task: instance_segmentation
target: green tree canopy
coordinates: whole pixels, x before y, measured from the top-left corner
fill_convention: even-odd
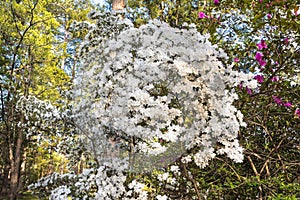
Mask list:
[[[69,58],[74,59],[74,44],[70,43],[78,36],[73,36],[69,30],[72,23],[77,20],[84,20],[92,5],[88,2],[78,1],[65,1],[39,0],[35,1],[29,0],[13,1],[5,0],[0,2],[0,44],[0,66],[1,113],[0,130],[1,156],[0,169],[3,174],[1,185],[1,193],[10,195],[10,199],[15,199],[17,195],[23,188],[24,184],[28,178],[30,171],[26,168],[31,166],[32,159],[36,154],[35,148],[43,142],[43,137],[46,143],[52,141],[56,133],[61,133],[67,131],[64,120],[59,114],[65,105],[66,98],[62,96],[70,87],[72,77],[66,74],[71,74],[75,77],[76,65],[75,61],[65,64],[65,60]]]

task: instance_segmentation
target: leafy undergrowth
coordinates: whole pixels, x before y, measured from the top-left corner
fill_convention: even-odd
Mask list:
[[[24,193],[18,196],[17,199],[18,200],[38,200],[38,197],[35,196],[30,194],[29,192],[24,192]],[[0,196],[0,200],[6,200],[10,199],[8,197]]]

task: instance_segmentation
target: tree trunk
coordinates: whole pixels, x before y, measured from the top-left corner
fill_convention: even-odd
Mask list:
[[[5,163],[3,175],[2,186],[1,190],[1,194],[5,194],[6,195],[8,191],[9,186],[8,181],[9,181],[8,177],[9,173],[9,163]]]
[[[1,154],[2,158],[1,158],[3,162],[3,173],[1,176],[2,179],[1,184],[0,193],[3,195],[7,195],[9,186],[9,174],[10,168],[8,148],[8,143],[7,139],[8,135],[6,130],[2,129],[3,131],[1,140],[3,141],[1,144]]]
[[[10,146],[10,159],[11,165],[10,184],[10,190],[9,199],[12,200],[16,200],[17,196],[19,192],[20,170],[21,165],[22,151],[23,135],[22,130],[18,130],[17,139],[17,141],[14,148],[12,143]]]
[[[125,7],[125,0],[112,0],[112,10],[117,11],[122,11]]]

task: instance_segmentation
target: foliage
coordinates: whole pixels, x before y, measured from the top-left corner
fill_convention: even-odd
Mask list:
[[[90,17],[97,20],[96,24],[87,22],[77,24],[74,28],[81,27],[79,37],[87,34],[78,54],[82,72],[76,79],[75,96],[75,125],[88,139],[84,141],[96,160],[98,165],[80,174],[50,175],[31,187],[40,193],[55,198],[70,196],[75,198],[126,199],[259,199],[297,199],[300,192],[299,161],[300,104],[299,99],[299,4],[292,0],[243,0],[167,1],[129,0],[125,15],[139,28],[133,29],[132,24],[108,13],[91,12]],[[80,14],[72,9],[72,2],[66,1],[62,4],[41,1],[36,8],[26,1],[21,5],[4,1],[1,10],[12,14],[1,16],[1,59],[1,82],[2,117],[0,127],[3,131],[15,126],[15,122],[8,126],[5,122],[18,121],[29,115],[29,130],[44,131],[34,126],[40,123],[44,125],[45,133],[53,132],[48,122],[55,123],[59,129],[63,127],[61,122],[49,120],[36,120],[39,113],[26,114],[12,106],[9,111],[18,111],[15,118],[5,118],[7,105],[20,105],[18,98],[25,96],[29,105],[40,101],[30,95],[49,100],[61,110],[64,104],[60,97],[61,92],[67,89],[69,79],[58,66],[62,66],[74,80],[76,68],[74,45],[82,40],[69,38],[71,25],[74,20],[82,21],[90,6],[81,2],[77,5],[84,10]],[[234,75],[232,69],[248,73],[260,84],[253,90],[245,83],[238,85],[241,73]],[[66,140],[78,153],[70,154],[76,162],[84,153],[73,129],[71,137]],[[245,158],[243,163],[236,163],[229,159],[241,156],[236,137],[244,149],[243,154]],[[230,156],[230,148],[226,148],[230,128],[232,134],[230,138],[238,150]],[[248,126],[238,130],[240,121],[241,115]],[[0,166],[7,166],[7,156],[4,151]],[[155,21],[148,22],[154,19],[164,21],[176,29],[171,28],[164,23]],[[200,64],[204,68],[209,66],[210,72],[199,70]],[[228,56],[221,56],[218,48],[223,49]],[[228,157],[221,155],[224,144]],[[43,19],[42,23],[30,24],[39,18]],[[219,134],[215,124],[225,132]],[[4,134],[0,141],[6,147]],[[57,37],[62,44],[54,45]],[[210,49],[214,55],[208,53],[202,49]],[[51,18],[53,13],[62,17]],[[53,48],[58,50],[56,54],[51,53]],[[236,83],[234,90],[229,83]],[[7,91],[13,91],[14,95],[8,95]],[[186,137],[191,133],[196,133],[190,138]],[[41,8],[42,14],[35,16]],[[216,95],[221,89],[224,94]],[[154,149],[157,154],[149,155]],[[88,192],[84,187],[93,188]],[[195,27],[186,24],[195,23]],[[201,46],[193,41],[200,41]]]
[[[145,184],[145,171],[159,170],[157,177],[160,182],[168,181],[169,175],[165,176],[161,174],[160,170],[176,160],[183,166],[179,171],[178,165],[170,169],[178,168],[177,173],[182,170],[183,177],[179,176],[180,184],[176,178],[170,179],[172,184],[181,186],[187,180],[193,180],[191,191],[180,195],[185,198],[192,198],[199,195],[198,187],[186,166],[190,162],[201,168],[208,166],[208,161],[217,155],[225,154],[236,162],[242,162],[242,150],[239,146],[236,138],[240,125],[243,125],[241,113],[231,105],[237,97],[231,85],[236,86],[243,81],[245,86],[252,88],[256,88],[256,80],[250,80],[254,75],[241,73],[232,70],[231,66],[223,67],[221,62],[216,59],[227,56],[220,50],[216,51],[208,40],[208,36],[201,36],[193,26],[188,26],[184,29],[176,29],[158,21],[153,21],[136,29],[128,20],[119,20],[115,17],[99,13],[91,13],[92,18],[98,18],[97,26],[92,28],[81,48],[83,52],[82,71],[78,77],[75,87],[74,119],[78,128],[86,138],[87,149],[91,151],[99,164],[95,180],[97,187],[95,194],[95,199],[146,199],[150,197],[164,198],[170,195],[164,192],[154,191]],[[73,197],[69,185],[66,183],[53,191],[66,189],[63,194]],[[112,34],[103,34],[103,23],[106,31]],[[35,188],[40,189],[41,181]],[[166,159],[158,165],[160,159]],[[160,190],[165,189],[161,186]]]
[[[63,64],[65,57],[69,56],[67,44],[69,40],[61,40],[61,37],[67,38],[67,30],[74,19],[83,20],[88,9],[81,12],[75,12],[75,3],[64,1],[41,1],[22,0],[20,1],[0,1],[0,7],[1,17],[0,40],[1,44],[0,49],[1,57],[0,62],[1,66],[0,75],[1,104],[0,133],[1,155],[0,168],[3,180],[1,183],[1,193],[5,193],[10,195],[10,199],[15,199],[17,195],[28,181],[34,181],[38,178],[41,169],[37,170],[29,170],[28,167],[40,165],[39,160],[38,156],[52,158],[52,162],[59,162],[54,160],[59,157],[52,153],[56,151],[55,147],[59,141],[62,135],[72,131],[70,124],[65,123],[69,121],[67,115],[62,114],[66,107],[67,98],[62,97],[66,91],[70,89],[70,77],[65,74]],[[87,8],[90,5],[81,3],[79,7],[83,7]],[[38,148],[40,145],[48,150]],[[66,53],[59,54],[60,50]],[[63,9],[68,5],[68,9]]]
[[[20,174],[24,148],[29,140],[31,132],[31,117],[24,116],[23,112],[16,107],[18,103],[27,103],[27,97],[30,97],[30,91],[32,76],[38,65],[43,62],[43,59],[51,59],[51,43],[54,42],[53,33],[53,28],[57,28],[59,24],[56,21],[45,8],[45,2],[42,3],[27,1],[18,2],[14,1],[1,1],[1,13],[5,13],[1,17],[1,57],[4,58],[1,64],[1,109],[2,113],[1,124],[1,141],[4,176],[4,182],[2,186],[2,192],[10,188],[11,199],[15,199],[15,197],[22,186],[23,182],[20,177],[25,176]],[[8,175],[10,171],[10,183],[8,183]],[[35,123],[40,121],[34,118]],[[38,113],[35,109],[32,113]],[[26,137],[26,133],[29,133],[28,137]]]
[[[144,1],[132,0],[128,2],[129,8],[129,16],[136,20],[138,26],[148,20],[149,16],[167,21],[173,26],[181,27],[184,22],[195,22],[199,32],[211,34],[210,41],[225,50],[229,57],[224,63],[234,63],[237,70],[251,71],[256,74],[254,78],[261,84],[257,90],[250,90],[244,87],[237,88],[240,99],[235,105],[242,110],[248,126],[241,131],[239,139],[245,149],[244,153],[247,159],[241,164],[233,164],[222,157],[223,165],[213,160],[211,164],[213,172],[220,170],[225,174],[226,171],[237,174],[232,177],[220,173],[218,177],[225,176],[226,180],[220,182],[217,190],[213,185],[207,188],[212,199],[230,197],[234,199],[239,198],[288,198],[299,194],[298,188],[299,182],[299,134],[300,130],[299,123],[299,65],[299,5],[297,1],[285,0],[272,1],[268,0],[246,1],[219,0],[213,1],[173,1],[168,4],[164,1]],[[212,173],[204,173],[202,186],[211,182],[215,184],[219,182],[210,179]],[[180,6],[184,6],[186,11],[173,15]],[[295,187],[290,190],[286,187],[279,187],[278,183]],[[230,189],[224,187],[227,183],[238,186]],[[170,15],[177,19],[175,24],[168,20]],[[218,197],[214,196],[214,191],[218,191]],[[252,184],[249,180],[255,180],[255,184]],[[230,167],[225,171],[224,166]],[[185,17],[184,13],[191,13]],[[185,7],[189,4],[194,7]],[[241,179],[236,183],[237,178]]]

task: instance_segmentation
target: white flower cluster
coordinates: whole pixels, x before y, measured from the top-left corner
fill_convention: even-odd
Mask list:
[[[132,195],[134,191],[136,194],[134,198],[126,198],[126,199],[130,200],[128,199],[142,200],[146,200],[148,196],[147,192],[144,189],[145,185],[142,183],[137,182],[139,181],[133,180],[128,186],[130,190],[127,193],[127,195]]]
[[[71,190],[66,186],[59,186],[59,187],[52,191],[50,196],[49,199],[52,200],[68,200],[69,198],[68,199],[68,194],[72,193],[71,192]]]
[[[82,174],[77,175],[73,173],[62,174],[54,173],[46,177],[41,178],[37,183],[32,184],[28,186],[28,190],[29,189],[33,191],[40,197],[45,197],[49,196],[51,200],[52,199],[60,199],[62,200],[71,198],[75,200],[83,200],[90,199],[96,195],[92,192],[96,190],[96,183],[97,175],[97,171],[93,169],[84,169]]]
[[[109,165],[104,165],[100,167],[99,168],[98,170],[96,182],[98,187],[98,190],[96,194],[96,199],[110,200],[111,199],[119,199],[123,196],[126,191],[125,186],[124,184],[126,180],[126,176],[121,168],[120,169],[121,162],[117,162],[119,161],[117,159],[113,164],[113,166],[108,164]]]
[[[100,168],[99,166],[96,180],[97,184],[98,190],[96,194],[95,199],[108,200],[114,199],[135,200],[148,200],[148,193],[145,189],[145,184],[141,183],[134,179],[126,186],[125,184],[127,177],[125,170],[127,168],[126,159],[122,160],[114,159],[113,163],[105,163]]]
[[[165,195],[161,196],[163,195],[159,195],[155,198],[158,200],[167,200],[169,198]]]
[[[222,51],[218,51],[208,40],[208,36],[202,36],[191,26],[189,30],[172,28],[165,23],[154,20],[138,28],[134,28],[130,25],[116,36],[101,43],[101,53],[95,55],[95,50],[89,54],[98,63],[84,63],[84,69],[78,79],[75,94],[76,103],[75,108],[77,125],[90,140],[88,148],[94,152],[96,157],[100,161],[107,156],[106,152],[112,152],[117,146],[126,146],[128,151],[136,157],[136,162],[153,164],[155,158],[164,159],[163,152],[173,153],[173,160],[179,157],[187,150],[197,148],[197,152],[193,157],[196,163],[200,168],[206,166],[216,153],[225,154],[237,162],[242,162],[242,148],[238,146],[236,138],[240,126],[243,122],[241,114],[232,104],[237,98],[237,94],[229,88],[233,85],[237,85],[242,81],[246,83],[254,76],[232,71],[231,66],[224,67],[218,58],[227,56]],[[111,154],[115,157],[124,156],[124,152]],[[161,162],[170,162],[172,159],[166,159]],[[215,150],[216,143],[220,147]],[[255,87],[252,83],[248,86]]]
[[[26,96],[28,97],[22,96],[21,95],[16,105],[16,111],[20,112],[24,114],[24,121],[23,123],[19,122],[18,127],[21,128],[25,128],[27,133],[26,137],[30,137],[30,136],[38,133],[44,130],[55,128],[57,124],[56,125],[57,121],[62,119],[61,112],[54,106],[50,103],[51,102],[41,100],[31,95]]]
[[[80,57],[80,62],[84,61],[85,63],[91,61],[89,54],[89,52],[93,52],[97,54],[101,54],[102,50],[101,46],[108,40],[117,36],[121,31],[126,29],[132,26],[132,23],[128,20],[120,20],[116,13],[115,14],[104,12],[93,11],[89,13],[88,17],[93,20],[97,20],[96,24],[91,23],[87,22],[76,23],[72,24],[73,31],[81,30],[83,29],[87,29],[90,31],[86,34],[84,42],[80,45],[79,52],[78,56]],[[93,57],[93,59],[99,60],[97,58]]]

